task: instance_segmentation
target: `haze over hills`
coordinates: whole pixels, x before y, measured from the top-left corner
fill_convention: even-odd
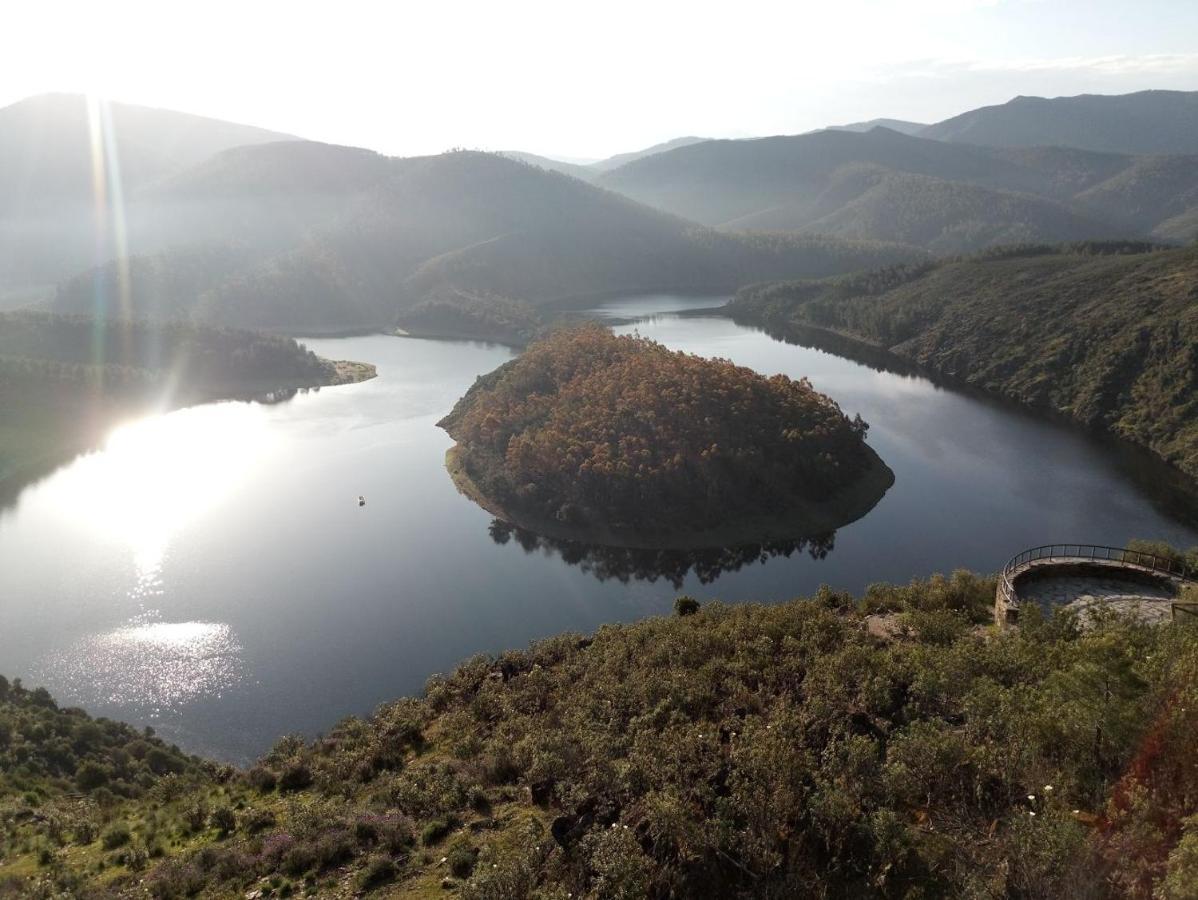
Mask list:
[[[876,118],[870,120],[835,126],[828,126],[825,130],[838,130],[858,132],[867,132],[876,127],[883,127],[903,134],[916,135],[930,126],[925,123],[920,123],[897,119],[887,118]]]
[[[89,110],[87,99],[79,95],[53,94],[33,97],[0,110],[0,289],[43,284],[66,276],[95,261],[117,254],[117,226],[104,212],[97,221],[96,165],[98,161],[105,210],[126,202],[123,226],[131,243],[159,246],[173,236],[159,232],[160,219],[141,215],[143,206],[134,199],[150,186],[229,148],[296,139],[292,136],[243,125],[182,113],[118,103],[102,103]]]
[[[1198,157],[1149,161],[1136,157],[1059,148],[992,148],[912,137],[881,127],[865,132],[834,130],[745,141],[708,141],[632,162],[601,177],[598,183],[641,201],[712,226],[728,228],[773,228],[848,235],[870,239],[914,241],[937,252],[959,252],[1011,240],[1059,240],[1146,235],[1190,208],[1190,193],[1198,182]],[[1186,239],[1185,224],[1172,223],[1167,237]]]
[[[1004,104],[972,110],[923,129],[918,136],[939,140],[996,146],[1065,146],[1104,152],[1132,154],[1198,154],[1198,92],[1150,90],[1123,95],[1085,95],[1047,99],[1038,97],[1017,97]]]
[[[684,136],[654,145],[639,151],[620,153],[592,164],[590,168],[599,172],[609,171],[631,162],[689,145],[705,142],[708,138],[689,136]]]
[[[705,138],[687,136],[660,143],[641,150],[622,153],[587,164],[571,162],[519,151],[503,151],[500,155],[588,181],[593,180],[603,173],[617,168],[627,163],[674,149],[709,140]]]
[[[1064,147],[989,147],[903,134],[878,122],[913,131],[917,123],[878,119],[801,135],[733,141],[686,137],[584,166],[523,154],[461,154],[399,159],[194,116],[115,104],[99,107],[111,127],[110,168],[122,176],[106,215],[96,220],[87,106],[83,98],[51,94],[0,110],[0,159],[19,162],[0,172],[0,306],[57,293],[54,309],[89,312],[100,295],[109,314],[194,317],[197,321],[320,333],[384,325],[437,290],[541,304],[618,291],[676,288],[726,290],[762,278],[822,276],[918,256],[915,246],[943,256],[1003,243],[1142,237],[1181,242],[1198,235],[1198,156],[1135,156]],[[1065,98],[1098,102],[1118,122],[1192,96],[1175,92],[1150,92],[1118,98]],[[122,267],[108,264],[124,251],[132,291],[120,283]],[[56,135],[54,154],[35,152],[47,135]],[[36,212],[23,204],[45,183]],[[791,232],[788,237],[745,234],[758,231]],[[99,262],[100,282],[84,274]]]
[[[510,159],[569,175],[587,181],[591,180],[597,173],[590,165],[569,162],[522,151],[502,151],[501,155]]]
[[[105,152],[119,163],[119,171],[105,174],[118,179],[126,193],[207,159],[214,154],[233,147],[283,140],[295,140],[294,136],[189,114],[118,103],[103,103],[89,113],[88,100],[81,95],[53,94],[32,97],[0,109],[0,218],[21,215],[59,205],[89,207],[94,201],[93,142],[110,142]]]
[[[467,151],[391,161],[355,149],[293,143],[242,149],[162,187],[176,196],[201,190],[209,198],[231,193],[267,222],[272,204],[292,202],[293,167],[343,172],[327,195],[340,212],[278,253],[250,245],[183,248],[133,260],[127,268],[130,290],[122,292],[122,269],[111,265],[61,285],[51,306],[58,311],[94,311],[96,294],[109,298],[104,312],[161,318],[184,317],[204,322],[317,333],[389,326],[398,312],[446,286],[541,304],[602,293],[673,288],[724,290],[765,278],[826,275],[918,257],[912,248],[793,235],[761,236],[720,234],[572,178],[495,155]],[[249,179],[257,185],[252,203],[240,189]],[[251,174],[268,170],[272,177],[259,179]]]

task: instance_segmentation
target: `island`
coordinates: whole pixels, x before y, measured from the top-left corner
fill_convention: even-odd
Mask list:
[[[502,520],[546,536],[612,546],[678,548],[714,547],[825,534],[868,513],[893,483],[894,475],[864,440],[868,426],[858,417],[851,419],[807,381],[776,375],[768,378],[729,361],[676,352],[638,336],[617,336],[597,324],[559,330],[530,345],[523,355],[478,380],[440,424],[457,443],[447,454],[447,466],[459,490]]]

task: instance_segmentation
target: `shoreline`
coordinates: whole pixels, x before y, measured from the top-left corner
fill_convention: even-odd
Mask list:
[[[778,321],[766,316],[730,309],[721,313],[739,326],[758,330],[777,341],[808,347],[886,372],[923,378],[934,384],[1008,411],[1078,431],[1124,454],[1130,452],[1144,455],[1179,479],[1188,494],[1198,496],[1198,472],[1191,472],[1169,459],[1146,442],[1136,440],[1100,423],[1087,423],[1054,406],[1026,402],[1014,395],[974,383],[961,374],[945,371],[899,354],[890,348],[851,332],[795,321]]]
[[[37,482],[78,457],[94,450],[111,430],[124,422],[157,412],[164,413],[199,405],[224,401],[261,402],[263,398],[295,391],[357,384],[378,377],[375,364],[345,360],[322,359],[333,366],[328,379],[316,383],[303,379],[264,382],[260,384],[216,385],[180,391],[165,408],[159,409],[152,403],[114,401],[112,406],[98,413],[96,419],[79,428],[57,418],[42,424],[47,438],[39,443],[35,454],[7,453],[4,445],[0,443],[0,453],[5,453],[4,466],[0,468],[0,510],[16,498],[24,488]]]
[[[492,515],[507,523],[548,538],[625,549],[663,550],[703,550],[808,538],[832,532],[862,518],[881,501],[895,481],[894,473],[871,447],[865,446],[871,460],[870,468],[854,483],[827,501],[804,503],[791,518],[764,517],[699,531],[679,531],[667,536],[624,530],[602,530],[568,525],[536,515],[512,511],[483,493],[466,469],[461,453],[462,445],[456,444],[445,453],[445,466],[458,492]]]

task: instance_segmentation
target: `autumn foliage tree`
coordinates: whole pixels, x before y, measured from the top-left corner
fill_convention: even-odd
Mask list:
[[[712,527],[738,518],[778,515],[798,502],[822,502],[853,481],[877,459],[862,442],[867,426],[859,417],[851,421],[830,398],[815,391],[806,379],[796,381],[781,375],[766,378],[745,367],[673,351],[640,336],[616,336],[598,325],[560,331],[532,345],[521,357],[480,380],[441,423],[460,444],[460,461],[483,492],[502,503],[568,524],[651,532]]]

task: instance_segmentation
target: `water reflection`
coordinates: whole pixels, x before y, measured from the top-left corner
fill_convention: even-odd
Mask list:
[[[178,708],[196,696],[219,696],[243,678],[242,649],[228,624],[198,621],[169,622],[157,621],[136,621],[120,628],[84,639],[52,658],[48,667],[57,682],[68,684],[72,695],[87,704],[133,706],[147,710],[151,715]]]
[[[63,522],[86,527],[99,537],[124,543],[131,555],[139,590],[155,582],[171,540],[184,527],[232,495],[247,478],[271,441],[262,408],[253,404],[213,404],[150,417],[114,429],[108,437],[103,453],[88,456],[47,484],[48,499]]]
[[[506,545],[513,541],[528,554],[539,552],[548,556],[557,556],[565,563],[578,567],[601,582],[613,580],[625,584],[635,580],[651,583],[664,579],[676,589],[681,587],[692,572],[702,585],[712,583],[722,575],[778,557],[790,558],[796,552],[806,552],[813,560],[823,560],[834,549],[835,532],[812,537],[778,542],[747,544],[734,547],[687,550],[622,548],[546,537],[496,518],[490,522],[489,533],[495,544]]]
[[[915,394],[919,392],[918,380],[926,379],[947,387],[982,406],[992,408],[1017,420],[1058,427],[1062,433],[1091,446],[1146,497],[1165,517],[1198,528],[1198,482],[1145,448],[1098,428],[1090,429],[1052,410],[1031,408],[999,395],[987,392],[963,380],[928,371],[884,349],[830,332],[796,323],[782,325],[745,321],[733,315],[731,319],[743,329],[764,334],[777,341],[838,356],[865,365],[877,373],[902,376]],[[884,385],[893,395],[902,391],[903,380],[890,380]]]

